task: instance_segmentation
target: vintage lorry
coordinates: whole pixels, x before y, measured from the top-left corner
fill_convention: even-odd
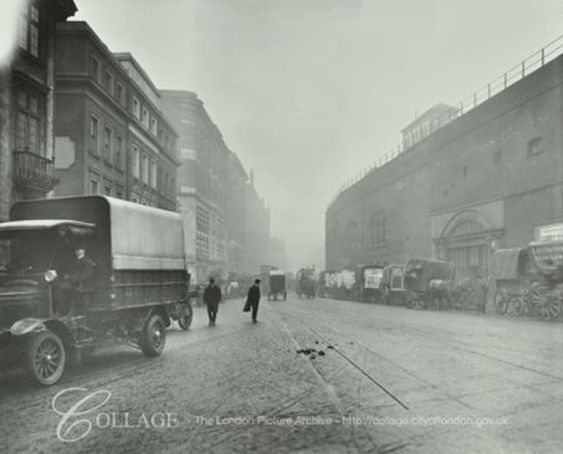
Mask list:
[[[190,276],[186,270],[182,221],[179,214],[108,197],[86,196],[27,201],[15,204],[11,211],[11,221],[0,224],[0,242],[9,260],[0,270],[0,353],[4,361],[18,362],[25,367],[35,382],[42,385],[52,385],[61,378],[70,359],[76,361],[108,342],[125,341],[137,347],[147,356],[159,356],[164,348],[167,328],[174,319],[186,330],[191,323],[192,315],[188,294]],[[79,247],[85,249],[95,268],[89,283],[80,287],[70,285],[65,276],[72,274],[76,259],[72,253]]]

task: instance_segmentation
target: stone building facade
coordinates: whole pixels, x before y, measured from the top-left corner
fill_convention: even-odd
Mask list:
[[[178,198],[179,210],[183,216],[186,234],[186,248],[190,270],[196,282],[202,283],[210,276],[225,278],[230,274],[256,274],[263,263],[269,263],[270,239],[270,216],[264,202],[257,193],[252,180],[246,172],[237,155],[228,148],[218,127],[213,123],[202,102],[195,93],[181,90],[161,90],[163,110],[179,134],[179,152],[180,166],[178,176]]]
[[[11,204],[20,200],[45,197],[53,188],[56,182],[54,167],[53,136],[54,103],[55,91],[55,48],[57,23],[65,20],[77,11],[75,3],[71,0],[37,0],[22,3],[17,30],[16,47],[8,64],[0,68],[0,221],[8,220]]]
[[[563,222],[563,110],[563,56],[559,56],[464,114],[450,109],[448,123],[419,136],[404,137],[404,143],[408,143],[403,152],[339,194],[326,211],[326,265],[328,269],[341,269],[363,263],[402,263],[411,258],[439,258],[455,262],[459,278],[467,275],[476,266],[483,275],[488,272],[491,254],[495,248],[521,247],[536,239],[542,228]]]
[[[169,210],[176,210],[176,172],[178,165],[176,150],[177,134],[160,110],[160,93],[138,62],[129,53],[113,54],[86,22],[69,22],[58,26],[56,74],[57,89],[55,126],[56,140],[56,173],[59,183],[55,189],[55,195],[103,194]]]

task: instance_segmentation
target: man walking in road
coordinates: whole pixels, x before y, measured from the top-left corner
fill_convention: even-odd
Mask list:
[[[253,285],[249,288],[247,296],[247,304],[249,304],[251,308],[252,322],[255,323],[257,322],[257,317],[260,295],[261,297],[259,284],[261,283],[260,279],[256,279]]]
[[[209,280],[209,285],[205,288],[203,296],[203,300],[207,307],[208,314],[209,318],[209,325],[214,326],[216,322],[216,318],[218,310],[219,303],[221,300],[222,296],[220,288],[215,284],[215,280],[211,277]]]

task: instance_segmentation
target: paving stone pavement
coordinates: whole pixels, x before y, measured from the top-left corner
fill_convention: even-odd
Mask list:
[[[216,326],[208,327],[204,308],[196,308],[193,326],[187,333],[171,326],[164,355],[156,359],[144,358],[139,352],[120,346],[99,352],[85,365],[70,370],[59,384],[42,390],[28,386],[18,371],[0,373],[0,437],[7,452],[110,453],[178,452],[243,453],[326,452],[330,453],[413,452],[562,452],[563,444],[561,401],[563,397],[563,325],[459,313],[438,313],[323,299],[299,300],[290,298],[287,302],[261,302],[258,324],[252,324],[248,315],[241,312],[242,300],[232,300],[221,304]],[[61,426],[63,437],[71,423],[82,419],[66,435],[84,434],[91,423],[91,430],[77,442],[61,442],[56,436],[61,417],[51,406],[57,394],[56,408],[65,410],[82,397],[99,392],[86,403],[91,407],[104,403],[87,414],[75,416]],[[161,426],[167,415],[171,417],[168,425]]]

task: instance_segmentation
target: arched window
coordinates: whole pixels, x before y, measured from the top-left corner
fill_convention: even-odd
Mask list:
[[[449,232],[447,236],[458,236],[472,234],[482,232],[484,229],[481,223],[473,220],[469,220],[460,223],[452,228]]]

